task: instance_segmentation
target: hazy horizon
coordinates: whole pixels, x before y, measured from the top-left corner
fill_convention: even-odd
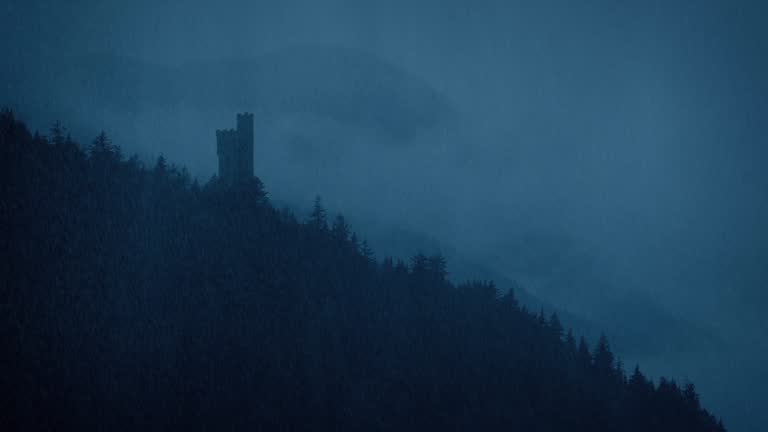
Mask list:
[[[0,77],[8,83],[0,98],[34,128],[45,134],[52,120],[61,120],[83,142],[103,129],[129,154],[137,153],[149,163],[161,153],[205,182],[216,170],[214,129],[233,127],[235,112],[256,112],[255,169],[272,198],[306,206],[319,193],[330,209],[425,235],[524,286],[543,300],[598,322],[626,319],[643,326],[647,310],[677,319],[721,341],[696,345],[697,365],[687,350],[670,345],[665,355],[642,359],[653,373],[689,374],[733,431],[754,430],[768,419],[758,408],[768,400],[750,385],[768,378],[765,309],[768,304],[768,180],[765,124],[768,112],[765,7],[757,2],[681,1],[642,3],[590,1],[575,5],[565,1],[525,2],[392,1],[378,2],[328,1],[182,3],[73,1],[64,6],[39,0],[7,3],[0,25],[15,35],[0,42],[7,59]],[[48,64],[66,65],[67,74],[50,74]]]

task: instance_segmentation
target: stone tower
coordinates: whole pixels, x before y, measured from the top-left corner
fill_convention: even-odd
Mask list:
[[[218,171],[219,179],[225,184],[230,186],[253,177],[253,149],[254,145],[253,126],[253,114],[249,113],[237,114],[237,129],[216,130],[218,162],[219,160]]]

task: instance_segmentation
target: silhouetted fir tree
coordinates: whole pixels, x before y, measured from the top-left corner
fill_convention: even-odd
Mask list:
[[[426,270],[434,276],[436,283],[440,283],[446,280],[448,274],[447,267],[447,263],[444,257],[440,254],[433,254],[426,259]]]
[[[318,231],[323,231],[327,230],[326,212],[322,204],[321,196],[317,195],[315,199],[312,211],[310,215],[308,223]]]
[[[155,176],[159,177],[163,177],[167,176],[169,169],[168,164],[164,156],[160,155],[157,159],[153,169]]]
[[[700,410],[700,405],[699,396],[696,391],[693,383],[689,382],[684,385],[683,392],[683,396],[691,409]]]
[[[598,372],[611,373],[614,371],[614,356],[610,349],[608,341],[606,336],[603,333],[599,338],[594,350],[593,357],[593,365]]]
[[[640,370],[639,365],[636,365],[632,374],[629,379],[628,384],[632,392],[637,393],[641,393],[645,391],[649,386],[652,391],[652,384],[650,384]]]
[[[92,142],[88,150],[91,161],[97,164],[114,163],[122,159],[120,149],[112,144],[111,139],[109,139],[103,130]]]
[[[562,324],[556,312],[553,312],[550,317],[548,325],[552,333],[558,340],[562,340],[564,331]]]
[[[537,317],[538,324],[543,328],[545,328],[547,324],[547,320],[546,320],[544,312],[543,307],[541,307],[539,313]]]
[[[291,210],[274,210],[258,177],[227,188],[214,178],[202,186],[163,158],[146,170],[136,157],[126,160],[103,132],[85,151],[65,136],[64,128],[55,124],[50,139],[32,134],[5,109],[0,115],[0,211],[0,331],[4,344],[0,430],[409,430],[666,431],[719,432],[726,429],[701,406],[693,384],[680,389],[672,380],[661,379],[656,387],[636,368],[628,380],[621,379],[606,338],[601,336],[592,355],[585,339],[565,334],[556,313],[549,320],[520,306],[511,290],[501,296],[493,282],[450,283],[444,257],[416,254],[410,264],[385,257],[380,263],[339,216],[328,230],[319,196],[306,223],[299,223]]]
[[[592,366],[592,355],[590,352],[588,344],[585,338],[583,336],[579,338],[579,343],[577,353],[577,361],[582,367],[586,368]]]
[[[512,310],[516,311],[519,310],[519,303],[516,297],[515,293],[514,288],[510,288],[500,299],[502,304],[504,305],[506,310]]]
[[[626,384],[626,379],[627,379],[623,361],[619,358],[616,360],[615,371],[615,375],[617,380],[622,384]]]
[[[347,223],[343,215],[338,214],[334,220],[331,230],[332,236],[339,244],[344,244],[348,240],[350,231]]]
[[[420,275],[426,274],[428,267],[428,261],[427,256],[420,252],[412,257],[411,264],[411,270],[413,274]]]
[[[66,128],[58,121],[56,121],[50,130],[50,137],[51,144],[58,146],[63,146],[67,138],[66,137]]]
[[[575,360],[577,355],[577,347],[575,338],[571,329],[569,329],[565,337],[565,350],[568,360]]]
[[[367,240],[364,239],[360,244],[359,248],[359,252],[361,256],[369,260],[373,260],[375,258],[373,250],[372,250],[367,241]]]

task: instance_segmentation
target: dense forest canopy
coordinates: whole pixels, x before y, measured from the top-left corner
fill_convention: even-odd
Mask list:
[[[73,142],[59,123],[46,136],[31,133],[10,111],[0,114],[0,239],[0,308],[0,331],[8,349],[2,360],[3,409],[0,418],[2,430],[131,430],[202,429],[349,430],[724,431],[722,424],[701,406],[693,384],[664,379],[652,383],[636,366],[628,374],[603,337],[592,345],[563,328],[557,316],[529,312],[519,305],[512,291],[500,294],[493,282],[481,281],[453,284],[446,279],[449,270],[444,257],[416,254],[409,263],[379,258],[350,228],[342,215],[328,216],[319,198],[306,219],[272,206],[259,178],[227,189],[214,179],[202,185],[162,157],[149,168],[136,157],[127,159],[103,131],[86,147]]]

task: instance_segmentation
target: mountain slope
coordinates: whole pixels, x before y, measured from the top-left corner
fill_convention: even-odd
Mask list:
[[[118,150],[103,133],[84,151],[58,131],[48,140],[31,134],[7,112],[0,115],[0,170],[6,178],[0,185],[0,251],[7,259],[0,264],[1,299],[0,331],[10,347],[2,377],[4,410],[0,421],[5,430],[81,429],[390,430],[448,429],[453,430],[720,431],[725,429],[701,406],[692,383],[681,387],[672,381],[649,382],[637,369],[628,379],[602,337],[593,350],[565,334],[556,315],[548,319],[522,311],[513,295],[500,296],[493,283],[449,283],[443,257],[416,255],[409,266],[389,260],[375,261],[340,218],[329,226],[319,202],[306,222],[298,222],[292,213],[276,211],[269,203],[258,178],[228,190],[214,181],[202,188],[162,158],[149,170],[134,159],[123,161]]]

